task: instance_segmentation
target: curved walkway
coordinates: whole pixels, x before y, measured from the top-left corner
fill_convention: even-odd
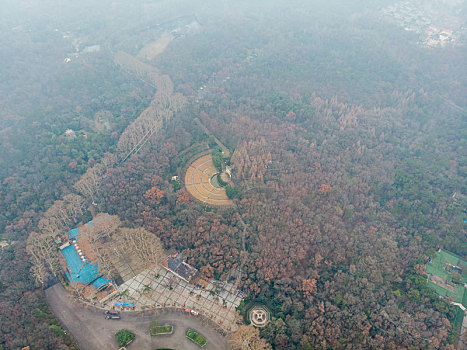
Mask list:
[[[135,341],[129,346],[129,350],[133,349],[150,350],[160,348],[189,349],[198,350],[201,349],[185,337],[185,332],[188,327],[194,329],[206,337],[207,343],[203,349],[221,350],[228,348],[226,339],[207,324],[202,317],[189,315],[181,311],[165,310],[138,312],[121,312],[121,320],[105,320],[102,310],[82,304],[71,297],[61,284],[56,284],[45,291],[46,299],[51,309],[62,324],[73,336],[78,343],[81,350],[110,349],[117,349],[115,334],[119,329],[125,328],[133,331],[136,335]],[[174,325],[174,334],[167,336],[151,337],[148,330],[149,324],[152,320],[157,320],[163,323],[167,322]]]
[[[185,186],[190,194],[194,196],[197,199],[207,204],[221,206],[233,205],[233,203],[227,196],[224,188],[216,188],[211,183],[211,177],[219,172],[215,167],[210,154],[197,158],[188,168],[185,175]]]

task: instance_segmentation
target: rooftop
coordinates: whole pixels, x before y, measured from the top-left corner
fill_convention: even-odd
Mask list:
[[[78,228],[74,228],[67,233],[67,237],[71,241],[67,244],[62,245],[61,252],[65,260],[65,272],[70,282],[74,282],[79,283],[85,286],[90,285],[99,290],[104,288],[112,281],[104,275],[98,263],[89,258],[86,251],[81,250],[79,235],[81,229],[86,226],[91,227],[95,224],[91,221],[86,224]],[[100,222],[107,219],[109,216],[103,215],[95,219]]]
[[[172,272],[187,282],[189,282],[196,273],[197,269],[188,264],[184,262],[184,259],[181,253],[177,253],[168,257],[166,261],[163,264],[164,267]]]

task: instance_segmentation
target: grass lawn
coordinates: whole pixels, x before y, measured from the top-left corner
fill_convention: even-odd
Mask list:
[[[433,258],[426,266],[426,272],[430,277],[428,281],[428,286],[434,289],[438,295],[451,297],[456,302],[462,304],[467,308],[467,288],[464,286],[467,282],[467,262],[458,256],[450,252],[440,249]],[[438,276],[438,281],[432,276]]]
[[[204,336],[191,329],[187,329],[186,334],[187,338],[188,338],[196,343],[200,346],[202,347],[206,345],[207,342]]]
[[[169,324],[161,325],[160,324],[160,323],[156,321],[152,321],[149,326],[149,328],[151,336],[156,336],[160,334],[172,334],[173,330],[173,326]]]

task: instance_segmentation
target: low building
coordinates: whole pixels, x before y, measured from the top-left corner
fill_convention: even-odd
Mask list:
[[[84,228],[93,226],[95,222],[91,221],[81,227],[70,230],[67,234],[68,241],[60,246],[61,253],[66,276],[72,286],[81,290],[84,297],[88,299],[95,297],[99,300],[104,298],[115,290],[111,279],[103,270],[89,249],[88,244],[80,239],[80,233]],[[96,218],[99,222],[110,220],[110,216],[103,215]]]
[[[65,136],[69,138],[75,138],[76,136],[76,135],[75,131],[71,129],[67,129],[64,133]]]
[[[168,257],[162,264],[165,269],[171,272],[186,282],[190,284],[192,279],[198,270],[190,265],[184,262],[183,254],[177,253]]]

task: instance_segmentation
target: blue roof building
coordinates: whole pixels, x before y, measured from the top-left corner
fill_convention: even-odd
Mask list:
[[[66,233],[70,242],[62,247],[61,252],[65,260],[66,266],[65,273],[70,282],[74,282],[79,283],[85,286],[90,285],[94,286],[98,291],[104,289],[112,281],[103,274],[98,263],[90,261],[90,259],[86,257],[85,252],[82,252],[78,244],[80,229],[85,226],[92,227],[94,223],[92,221],[79,228],[75,228]]]

